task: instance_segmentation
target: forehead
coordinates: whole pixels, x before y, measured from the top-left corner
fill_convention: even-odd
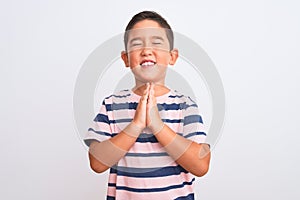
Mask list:
[[[162,28],[158,22],[151,20],[146,19],[141,21],[140,21],[135,24],[132,28],[133,29],[149,28]]]
[[[127,32],[129,41],[133,39],[140,38],[138,39],[153,38],[157,38],[166,39],[167,37],[166,31],[168,31],[168,30],[161,28],[143,28],[139,29],[132,29]]]
[[[127,33],[129,37],[128,39],[139,38],[160,37],[163,38],[167,37],[166,36],[166,31],[169,29],[162,28],[158,22],[151,20],[143,20],[139,22],[138,22],[134,25],[132,29],[128,30]]]

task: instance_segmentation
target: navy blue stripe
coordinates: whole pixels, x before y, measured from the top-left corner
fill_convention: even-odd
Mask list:
[[[99,113],[99,115],[98,113],[94,120],[96,122],[102,122],[109,123],[109,120],[107,115],[104,115]]]
[[[194,200],[195,199],[194,194],[195,193],[192,193],[186,196],[179,197],[173,200]]]
[[[90,144],[94,141],[98,141],[94,139],[84,139],[84,142],[89,148]]]
[[[117,110],[128,109],[130,110],[133,109],[135,110],[137,106],[138,103],[136,102],[131,102],[129,103],[120,103],[106,104],[106,110],[109,111]]]
[[[137,138],[136,142],[143,143],[148,143],[146,142],[153,143],[158,143],[158,141],[154,135],[152,134],[143,134],[143,133]]]
[[[137,106],[138,103],[136,102],[132,102],[130,103],[120,103],[106,104],[106,110],[109,111],[117,110],[128,109],[130,110],[133,109],[135,110]],[[169,104],[163,103],[165,104],[157,104],[158,109],[159,111],[166,110],[164,111],[173,110],[179,110],[186,109],[190,107],[197,107],[197,105],[195,104],[190,105],[184,104],[180,104],[172,103],[174,104]]]
[[[198,108],[197,104],[192,104],[190,105],[186,104],[182,107],[185,109],[187,109],[191,107],[195,107]]]
[[[169,98],[180,98],[184,97],[184,95],[169,95]]]
[[[191,107],[197,107],[197,105],[196,104],[192,104],[190,105],[185,102],[183,104],[182,102],[181,109],[187,109]]]
[[[113,124],[118,123],[125,123],[130,122],[133,120],[130,118],[126,118],[122,119],[114,120],[109,120],[109,123]]]
[[[184,120],[180,119],[171,119],[173,120],[169,119],[162,119],[163,122],[168,123],[180,123]]]
[[[100,131],[96,131],[92,128],[89,128],[88,131],[91,131],[101,135],[108,136],[112,136],[112,134],[106,132]]]
[[[142,132],[139,136],[140,138],[144,138],[155,137],[153,134],[143,133]]]
[[[155,177],[162,177],[166,176],[177,175],[183,172],[184,173],[188,173],[185,169],[178,165],[179,166],[171,166],[159,168],[135,168],[116,166],[118,167],[112,167],[110,173],[114,173],[118,175],[119,176],[123,176],[140,178]]]
[[[159,111],[164,110],[168,111],[169,110],[180,110],[184,107],[182,106],[184,105],[175,103],[169,104],[164,103],[162,104],[157,104],[158,109]]]
[[[121,123],[131,122],[132,120],[131,118],[127,118],[115,120],[109,120],[107,116],[102,114],[98,114],[94,120],[96,122],[103,122],[108,124]],[[162,119],[163,122],[168,123],[180,123],[183,121],[180,119]]]
[[[188,99],[195,104],[197,103],[192,99],[190,99],[192,98],[188,96]]]
[[[197,104],[190,104],[192,105],[187,105],[187,108],[192,107],[198,107]]]
[[[188,182],[183,182],[182,184],[174,185],[169,186],[160,188],[132,188],[124,186],[116,186],[116,189],[119,190],[124,190],[134,192],[146,193],[151,192],[159,192],[166,191],[174,189],[182,188],[187,185],[192,185],[195,180],[195,178],[193,178],[192,181]],[[112,184],[112,186],[114,185],[116,184]]]
[[[184,136],[186,138],[187,138],[197,135],[205,135],[206,137],[206,133],[204,132],[192,132],[194,133],[190,133]]]
[[[107,196],[106,200],[115,200],[115,197],[109,196]]]
[[[112,137],[116,136],[118,133],[112,133]]]
[[[156,138],[153,134],[149,134],[141,133],[137,139],[136,142],[143,143],[148,143],[146,142],[154,143],[158,143],[158,142]],[[112,137],[116,136],[118,133],[112,133]]]
[[[191,115],[184,117],[184,125],[187,125],[192,123],[196,123],[198,122],[203,123],[202,119],[200,115]]]
[[[131,96],[131,94],[117,95],[113,95],[115,94],[111,95],[105,98],[106,99],[108,99],[112,97],[120,98],[124,98],[130,96]]]
[[[170,156],[166,153],[127,153],[126,156],[133,157],[157,157],[166,156]]]
[[[110,124],[121,123],[125,123],[133,121],[132,120],[132,118],[122,118],[124,119],[110,120],[107,122]],[[163,122],[168,123],[181,123],[184,121],[181,119],[162,119]],[[100,120],[103,118],[99,119]]]
[[[133,109],[135,110],[138,104],[137,102],[129,102],[131,103],[125,102],[127,103],[120,103],[106,104],[106,110],[109,111],[117,110],[128,109]],[[191,105],[187,105],[182,103],[180,104],[175,103],[169,104],[164,103],[162,104],[157,104],[158,109],[159,111],[164,110],[166,111],[171,110],[180,110],[185,109],[192,106],[195,106],[195,104]]]

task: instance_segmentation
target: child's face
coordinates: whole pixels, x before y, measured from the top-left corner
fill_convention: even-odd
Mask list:
[[[167,29],[162,28],[157,22],[150,20],[144,20],[135,24],[133,28],[129,31],[128,37],[127,52],[122,52],[122,58],[126,66],[131,68],[136,80],[137,81],[142,84],[144,83],[151,82],[164,84],[165,75],[166,75],[167,66],[175,64],[178,54],[177,50],[170,50],[170,45],[166,33]]]

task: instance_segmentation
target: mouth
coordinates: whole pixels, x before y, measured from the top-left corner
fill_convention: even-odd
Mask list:
[[[155,65],[157,63],[151,60],[145,60],[143,61],[139,64],[143,67],[151,67]]]

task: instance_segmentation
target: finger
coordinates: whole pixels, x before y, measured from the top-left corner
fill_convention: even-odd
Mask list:
[[[145,90],[143,97],[143,101],[147,103],[149,97],[149,93],[148,90]]]
[[[148,81],[146,84],[146,90],[148,91],[151,85]]]
[[[149,93],[147,88],[149,87],[147,82],[146,88],[143,92],[143,94],[141,98],[141,101],[147,100],[148,98]]]
[[[155,88],[154,90],[155,85],[156,84],[152,83],[150,89],[150,100],[153,105],[157,104],[156,103],[155,92]]]
[[[151,86],[150,82],[149,84],[148,82],[145,90],[147,93],[148,94],[147,98],[149,101],[150,90]]]
[[[155,87],[154,83],[151,83],[150,86],[150,92],[153,96],[154,94],[154,87]]]
[[[149,92],[148,103],[149,108],[151,108],[153,105],[153,92],[151,92],[151,89]]]

